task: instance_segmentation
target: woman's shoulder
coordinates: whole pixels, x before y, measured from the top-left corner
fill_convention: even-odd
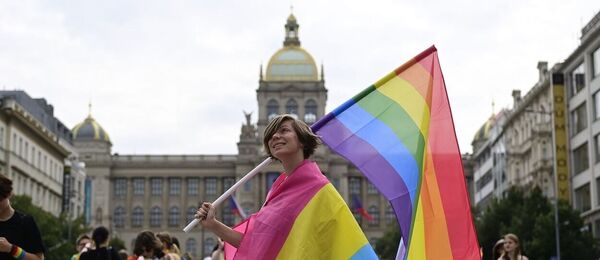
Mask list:
[[[529,260],[528,257],[527,257],[523,255],[522,254],[520,260]]]

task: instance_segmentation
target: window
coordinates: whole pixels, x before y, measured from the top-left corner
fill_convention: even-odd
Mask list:
[[[169,181],[169,194],[172,195],[180,195],[181,193],[181,179],[179,178],[170,178]]]
[[[600,91],[597,91],[597,92],[593,94],[594,110],[594,118],[595,120],[600,119]]]
[[[150,226],[153,227],[160,227],[162,218],[162,213],[160,207],[156,206],[152,208],[150,214]]]
[[[572,118],[572,135],[574,135],[580,132],[586,128],[587,126],[587,115],[586,106],[585,102],[584,102],[576,108],[571,112]]]
[[[158,178],[152,178],[151,181],[151,195],[161,195],[162,193],[162,179]]]
[[[115,227],[119,228],[124,227],[125,217],[125,209],[122,207],[117,207],[114,212],[114,218],[113,216]]]
[[[197,211],[197,208],[193,207],[188,207],[186,214],[186,223],[189,223],[194,220],[195,217],[194,216]]]
[[[306,102],[305,107],[304,121],[307,122],[305,123],[311,124],[315,122],[317,117],[317,104],[314,100],[310,99]]]
[[[596,189],[597,197],[596,195],[597,199],[596,205],[600,205],[600,189],[598,188]],[[600,177],[599,177],[597,178],[596,179],[596,187],[600,187]],[[599,235],[600,237],[600,234],[598,234]]]
[[[594,137],[595,157],[595,162],[598,163],[600,162],[600,134],[599,134]]]
[[[379,226],[380,220],[379,209],[377,206],[373,205],[369,207],[368,212],[372,219],[369,223],[370,226]]]
[[[168,225],[172,227],[179,226],[179,220],[180,212],[178,207],[174,206],[170,208],[169,213],[168,221]]]
[[[124,196],[126,195],[127,183],[125,178],[117,178],[115,179],[114,194],[116,196]]]
[[[394,211],[392,207],[390,206],[389,205],[386,209],[385,216],[385,221],[387,225],[394,223],[395,219],[396,221],[396,216]]]
[[[252,179],[250,179],[245,183],[244,184],[244,191],[247,192],[253,191],[252,190]]]
[[[235,178],[229,177],[227,177],[223,179],[223,192],[227,191],[230,188],[235,184]]]
[[[217,191],[217,182],[216,178],[206,178],[205,181],[205,193],[208,195],[216,195]]]
[[[212,238],[206,238],[204,241],[203,250],[203,254],[206,256],[210,256],[210,255],[215,244],[215,240]]]
[[[233,201],[230,199],[228,199],[224,206],[222,210],[222,216],[223,222],[225,225],[230,226],[230,227],[234,225],[235,217],[233,213],[233,206],[234,208]]]
[[[136,195],[142,195],[144,194],[145,184],[145,179],[143,178],[134,178],[133,181],[133,194]]]
[[[353,177],[349,178],[349,188],[350,194],[360,194],[361,187],[361,179],[356,177]]]
[[[370,194],[378,194],[378,191],[372,183],[368,182],[367,183],[367,193]]]
[[[571,96],[575,95],[585,87],[585,74],[584,63],[579,64],[576,69],[571,73],[570,84],[570,88]]]
[[[286,104],[286,112],[287,114],[296,115],[297,117],[298,113],[298,106],[297,102],[293,99],[290,99]]]
[[[131,219],[131,223],[132,227],[140,227],[142,226],[143,218],[143,209],[140,207],[135,207],[132,213]]]
[[[197,255],[197,243],[195,239],[193,238],[189,238],[186,242],[186,247],[185,251],[189,253],[194,257],[198,256]]]
[[[576,189],[575,192],[575,208],[581,212],[583,212],[587,211],[591,209],[591,203],[590,184],[588,183],[583,186]]]
[[[267,107],[267,113],[268,121],[270,121],[276,116],[279,114],[279,105],[277,101],[272,99],[268,102]]]
[[[278,178],[279,174],[278,172],[267,172],[266,178],[266,182],[267,190],[270,190],[273,184],[277,178]]]
[[[578,174],[585,170],[589,168],[588,150],[588,146],[586,142],[584,144],[580,146],[573,150],[573,169],[575,174]]]
[[[594,78],[600,76],[600,48],[597,48],[592,54],[593,72]]]
[[[190,195],[198,195],[199,191],[199,179],[197,178],[191,178],[187,179],[187,194]]]
[[[0,147],[4,148],[4,128],[2,127],[0,127]],[[32,147],[33,149],[33,146]]]

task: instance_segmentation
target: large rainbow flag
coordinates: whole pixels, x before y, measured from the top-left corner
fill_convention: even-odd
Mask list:
[[[396,259],[481,259],[479,246],[473,224],[463,171],[462,163],[443,77],[440,67],[436,48],[432,46],[331,112],[314,124],[312,128],[329,147],[353,163],[389,201],[396,214],[402,238]]]

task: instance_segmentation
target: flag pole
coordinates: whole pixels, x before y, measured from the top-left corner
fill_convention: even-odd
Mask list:
[[[224,200],[230,196],[242,185],[255,175],[266,166],[272,162],[273,160],[270,156],[262,162],[253,169],[231,187],[212,203],[213,207],[219,206]],[[197,225],[200,221],[199,219],[195,219],[189,223],[183,230],[183,231],[187,233]]]

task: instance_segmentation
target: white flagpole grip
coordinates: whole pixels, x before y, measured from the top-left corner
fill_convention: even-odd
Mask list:
[[[230,196],[242,185],[259,172],[266,166],[274,160],[270,156],[262,162],[253,169],[231,187],[212,203],[215,208],[221,204],[224,200]],[[195,219],[189,223],[183,230],[184,232],[188,232],[197,225],[200,221],[199,219]]]

